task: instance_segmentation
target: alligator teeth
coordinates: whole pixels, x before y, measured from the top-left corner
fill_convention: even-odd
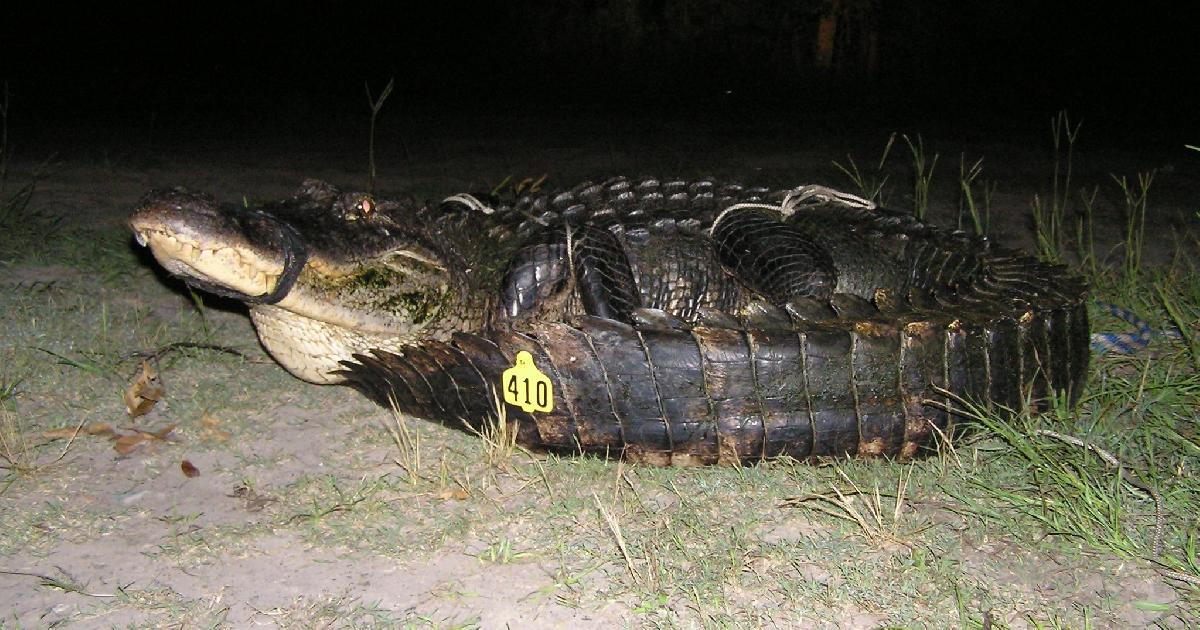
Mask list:
[[[148,240],[147,236],[144,232],[138,231],[135,234],[135,238],[138,245],[143,247],[147,246]]]

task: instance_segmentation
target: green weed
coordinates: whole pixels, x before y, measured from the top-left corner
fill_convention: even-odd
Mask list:
[[[939,156],[936,152],[930,159],[925,149],[922,137],[918,134],[915,141],[907,135],[902,136],[910,151],[913,169],[913,191],[911,199],[913,207],[913,212],[917,219],[924,220],[928,212],[930,200],[930,189],[934,172]]]
[[[1074,149],[1082,125],[1081,121],[1073,125],[1066,111],[1061,109],[1051,121],[1054,159],[1051,196],[1048,201],[1035,194],[1032,206],[1035,232],[1039,255],[1045,260],[1058,263],[1064,262],[1066,239],[1066,223],[1071,197],[1071,189],[1074,164]]]
[[[896,139],[897,133],[892,133],[885,144],[874,170],[868,173],[862,172],[851,154],[847,154],[847,164],[843,165],[836,160],[832,162],[833,166],[847,176],[852,182],[860,196],[881,205],[887,205],[887,197],[885,189],[889,176],[884,173],[884,168]]]
[[[979,181],[977,190],[976,181],[982,173],[983,158],[978,159],[968,167],[966,163],[965,155],[960,156],[958,222],[957,229],[964,230],[964,218],[969,216],[971,223],[971,228],[976,235],[984,235],[988,234],[990,227],[991,202],[997,188],[997,183],[993,181]]]

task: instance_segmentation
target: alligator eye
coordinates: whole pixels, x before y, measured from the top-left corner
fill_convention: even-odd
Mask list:
[[[365,217],[371,214],[374,210],[374,203],[371,197],[366,197],[361,200],[359,207],[363,216]]]

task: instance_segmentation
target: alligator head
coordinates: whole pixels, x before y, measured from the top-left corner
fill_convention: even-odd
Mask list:
[[[255,208],[217,204],[210,196],[181,189],[159,190],[146,195],[128,221],[138,242],[148,248],[163,267],[194,287],[246,302],[262,344],[282,365],[299,378],[316,383],[336,383],[342,379],[329,373],[352,354],[378,348],[394,348],[423,339],[444,339],[455,330],[470,326],[468,319],[486,311],[486,306],[469,305],[458,254],[434,233],[426,210],[405,202],[377,200],[364,193],[342,193],[328,184],[310,180],[288,201]]]

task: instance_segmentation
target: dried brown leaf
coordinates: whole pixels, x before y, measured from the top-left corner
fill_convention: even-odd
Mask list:
[[[193,478],[200,475],[200,470],[186,458],[181,461],[181,470],[184,475],[189,478]]]
[[[79,427],[70,427],[47,431],[42,432],[42,437],[47,440],[68,439],[74,437],[77,433]]]
[[[446,488],[439,492],[435,497],[438,499],[443,501],[452,499],[457,500],[466,500],[470,496],[468,492],[461,488],[453,488],[455,489]]]
[[[112,425],[106,422],[97,422],[86,425],[83,430],[90,435],[115,435],[116,431]]]
[[[141,373],[126,390],[123,397],[129,416],[135,418],[148,413],[165,394],[165,390],[157,374],[150,366],[148,362],[143,361]]]
[[[170,433],[178,426],[177,423],[173,423],[155,432],[147,434],[148,436],[162,441],[166,441]]]
[[[133,433],[135,434],[124,435],[117,438],[114,443],[114,449],[121,455],[127,455],[133,452],[139,446],[148,439],[144,433]]]

